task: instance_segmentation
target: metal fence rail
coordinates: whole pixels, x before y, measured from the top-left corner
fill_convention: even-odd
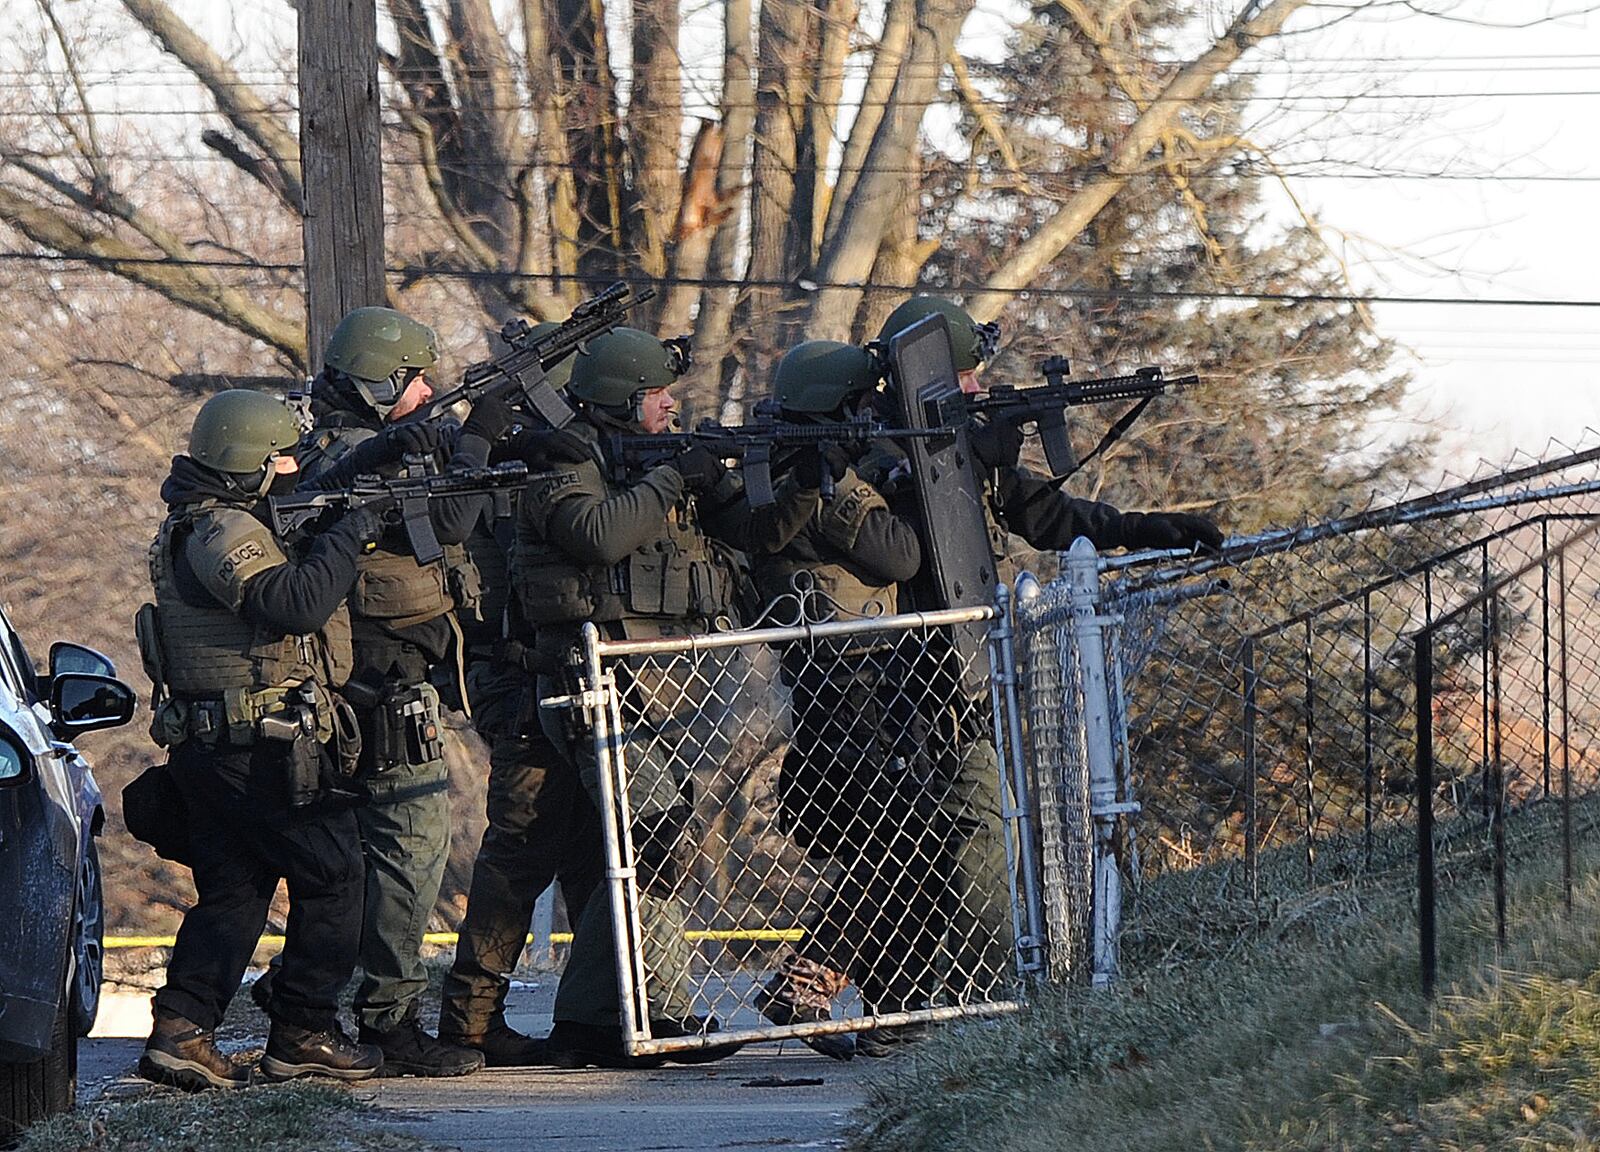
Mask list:
[[[1067,574],[1029,597],[1019,614],[1019,648],[1029,659],[1021,696],[1039,799],[1051,976],[1104,980],[1109,963],[1137,967],[1185,963],[1230,950],[1265,923],[1314,901],[1316,893],[1352,883],[1416,884],[1418,855],[1433,848],[1436,871],[1477,867],[1551,841],[1560,822],[1539,812],[1600,790],[1589,709],[1600,664],[1600,606],[1594,598],[1600,543],[1592,533],[1600,507],[1600,450],[1587,449],[1485,475],[1385,507],[1237,541],[1216,559],[1153,555],[1100,558],[1097,586]],[[1432,708],[1418,711],[1413,637],[1425,629],[1433,639]],[[1106,667],[1109,723],[1098,719],[1084,670],[1099,661]],[[1417,779],[1418,733],[1427,718],[1437,767],[1432,785]],[[1126,923],[1115,946],[1096,940],[1095,926],[1122,914]],[[1117,908],[1119,878],[1132,886],[1128,910]],[[1434,821],[1418,842],[1425,808]]]
[[[658,639],[608,639],[588,627],[582,699],[590,721],[603,812],[625,1039],[635,1055],[684,1050],[720,1043],[818,1035],[1012,1010],[1025,974],[1038,965],[1039,895],[1032,860],[1036,841],[1021,764],[1014,684],[1017,663],[1003,606],[861,619],[801,619],[793,625]],[[798,1019],[772,1002],[798,985],[813,1013]],[[974,696],[960,685],[981,664],[986,692]],[[783,934],[784,943],[748,939],[750,927]],[[988,641],[976,650],[963,640],[975,624]]]

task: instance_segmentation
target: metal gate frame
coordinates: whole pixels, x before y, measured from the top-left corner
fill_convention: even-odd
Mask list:
[[[595,624],[585,624],[579,703],[592,730],[616,956],[624,1047],[630,1055],[658,1054],[724,1045],[852,1032],[893,1025],[989,1016],[1015,1011],[1022,1007],[1021,990],[1045,971],[1034,801],[1024,753],[1009,589],[999,587],[996,605],[713,633],[667,639],[615,640],[604,638]],[[706,1034],[658,1038],[651,1035],[644,991],[646,978],[635,849],[627,787],[628,771],[620,693],[610,662],[626,656],[692,654],[730,648],[833,639],[864,634],[888,634],[986,623],[990,662],[990,692],[1019,995],[1010,999],[805,1023],[733,1029]]]

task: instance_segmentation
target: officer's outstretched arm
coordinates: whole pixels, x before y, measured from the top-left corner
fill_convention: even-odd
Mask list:
[[[671,466],[654,467],[639,482],[609,497],[597,465],[585,462],[530,489],[524,498],[545,502],[544,533],[547,540],[579,563],[613,565],[661,535],[668,511],[678,503],[683,493],[683,477]]]
[[[1054,484],[1022,467],[1000,469],[993,497],[998,517],[1009,531],[1020,536],[1035,548],[1043,550],[1065,550],[1079,537],[1086,537],[1101,551],[1124,546],[1123,513],[1109,504],[1070,497]]]

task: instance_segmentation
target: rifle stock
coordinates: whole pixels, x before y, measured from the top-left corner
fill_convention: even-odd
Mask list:
[[[506,323],[499,334],[509,351],[468,367],[459,386],[432,399],[422,409],[419,418],[425,420],[461,400],[477,401],[492,397],[506,397],[542,426],[554,429],[565,426],[575,416],[571,406],[548,381],[548,373],[564,360],[583,351],[588,341],[607,333],[623,323],[629,309],[654,297],[654,289],[646,288],[634,296],[626,283],[618,282],[576,306],[571,315],[555,329],[536,339],[527,321],[518,317]]]
[[[372,476],[358,478],[349,488],[326,491],[309,491],[268,498],[275,532],[281,537],[290,537],[305,530],[326,515],[334,512],[341,516],[354,509],[381,500],[392,500],[418,564],[430,564],[442,558],[444,551],[437,538],[429,512],[429,502],[435,499],[485,494],[500,499],[527,483],[529,473],[523,463],[512,462],[489,467],[425,476],[405,476],[389,479]]]

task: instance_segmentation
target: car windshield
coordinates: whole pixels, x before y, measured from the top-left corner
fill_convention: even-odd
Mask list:
[[[19,635],[13,627],[7,614],[0,609],[0,674],[21,700],[31,703],[36,701],[36,669]]]

